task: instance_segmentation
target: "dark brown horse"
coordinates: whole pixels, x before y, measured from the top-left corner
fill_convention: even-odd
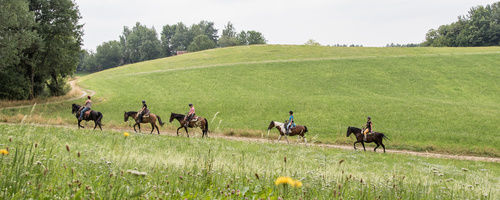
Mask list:
[[[162,127],[164,124],[159,116],[152,113],[150,113],[149,116],[143,116],[141,123],[150,123],[152,127],[152,129],[150,134],[156,129],[158,134],[160,134],[158,126],[157,127],[156,122],[157,118],[159,122]],[[133,127],[135,132],[137,132],[136,128],[134,127],[138,126],[139,130],[140,133],[141,129],[138,117],[138,112],[132,111],[129,112],[124,112],[124,121],[127,122],[129,117],[132,117],[135,121],[135,123]]]
[[[78,120],[78,128],[83,128],[85,127],[80,124],[82,120],[89,121],[90,120],[94,121],[95,126],[94,127],[94,131],[98,125],[99,127],[102,132],[101,121],[103,117],[103,116],[101,112],[99,112],[92,110],[90,111],[89,115],[84,114],[83,117],[83,119],[81,120],[79,119],[80,113],[80,109],[82,106],[76,104],[72,104],[72,114],[76,114],[75,115]]]
[[[289,143],[287,136],[293,136],[297,135],[301,136],[306,144],[307,144],[307,140],[305,137],[305,133],[309,132],[308,131],[307,126],[300,126],[298,125],[290,129],[289,134],[286,134],[285,125],[285,123],[278,122],[274,121],[271,121],[268,127],[268,136],[271,129],[274,127],[279,130],[280,135],[278,139],[279,142],[282,136],[285,136],[287,143]]]
[[[198,127],[201,128],[202,132],[202,139],[204,136],[208,137],[208,121],[205,119],[207,118],[199,117],[198,116],[194,118],[189,122],[187,127],[185,125],[185,115],[181,114],[173,113],[171,113],[170,119],[169,121],[170,123],[175,119],[179,121],[180,125],[180,127],[178,127],[176,132],[178,137],[179,133],[179,129],[184,128],[188,137],[189,137],[188,130],[187,128],[194,128]]]
[[[354,127],[348,127],[346,137],[349,137],[352,132],[356,137],[357,141],[352,145],[354,145],[354,149],[356,149],[356,143],[362,142],[361,143],[363,147],[364,151],[366,151],[364,143],[366,142],[369,143],[373,142],[377,145],[374,149],[375,153],[376,151],[376,149],[381,145],[383,148],[385,154],[385,145],[383,144],[383,140],[384,138],[388,139],[383,133],[373,132],[375,133],[367,134],[366,139],[366,141],[363,140],[364,135],[362,134],[362,130],[358,128]]]

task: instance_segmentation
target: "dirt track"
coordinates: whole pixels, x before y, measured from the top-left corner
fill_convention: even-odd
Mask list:
[[[386,153],[404,154],[416,156],[437,158],[441,158],[463,160],[479,161],[500,163],[500,158],[496,157],[481,157],[477,156],[457,155],[434,153],[424,152],[420,152],[404,150],[393,150],[387,149]],[[213,138],[217,138],[231,140],[253,142],[258,142],[265,143],[276,142],[269,139],[263,138],[242,137],[236,136],[227,136],[219,134],[213,134],[209,135]],[[82,98],[88,95],[92,96],[95,95],[95,91],[79,88],[83,92],[81,96],[58,101],[42,103],[38,105],[58,103],[62,102],[71,101]],[[315,146],[327,148],[332,148],[349,150],[353,150],[353,146],[349,145],[320,144],[306,144],[309,146]],[[76,129],[76,126],[64,125],[37,124],[30,124],[28,125],[41,126],[50,126]],[[22,106],[16,106],[0,108],[1,109],[20,108],[33,106],[31,105],[24,105]],[[125,129],[122,128],[118,129],[112,129],[110,130],[120,132],[127,131],[132,131],[129,129]],[[70,85],[73,87],[79,87],[76,83],[77,79],[70,81]],[[163,131],[161,134],[174,136],[176,134],[172,132],[171,133]],[[15,123],[0,123],[1,124],[20,125]],[[291,139],[293,145],[304,145],[294,143],[295,139]],[[367,151],[371,151],[371,148],[367,148]],[[379,153],[383,149],[379,148]],[[282,141],[283,145],[287,142]]]

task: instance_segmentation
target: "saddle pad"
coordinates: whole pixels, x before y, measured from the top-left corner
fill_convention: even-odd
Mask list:
[[[197,121],[198,120],[198,116],[196,116],[192,118],[191,121]]]
[[[143,115],[143,118],[148,118],[149,116],[149,114],[145,114],[147,115]]]

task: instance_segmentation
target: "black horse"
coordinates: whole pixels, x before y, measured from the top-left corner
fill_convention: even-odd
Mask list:
[[[95,122],[94,131],[98,125],[100,129],[102,132],[101,121],[101,120],[103,116],[101,112],[96,112],[98,111],[91,110],[90,115],[88,116],[83,115],[83,120],[87,121],[91,120]],[[76,104],[72,104],[72,114],[76,114],[75,115],[78,120],[78,128],[84,128],[84,126],[80,125],[80,122],[83,121],[79,119],[80,114],[80,110],[81,106]]]
[[[383,148],[385,154],[385,145],[383,144],[383,140],[384,138],[389,139],[382,133],[375,132],[371,134],[367,134],[366,138],[366,142],[369,143],[373,142],[377,145],[374,149],[375,153],[376,151],[376,149],[381,145]],[[348,127],[346,137],[349,137],[351,133],[354,133],[356,137],[357,141],[352,145],[354,145],[354,149],[356,149],[356,143],[362,142],[361,143],[364,149],[364,151],[366,151],[363,138],[364,136],[361,129],[354,127]]]

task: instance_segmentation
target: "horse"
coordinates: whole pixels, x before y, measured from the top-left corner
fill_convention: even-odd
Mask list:
[[[200,117],[197,116],[197,117],[193,119],[189,122],[187,127],[185,125],[185,115],[182,114],[172,113],[171,114],[169,122],[172,123],[173,120],[176,119],[179,121],[180,125],[180,127],[178,127],[176,132],[178,137],[179,135],[179,129],[184,128],[188,137],[189,137],[188,130],[187,128],[193,128],[200,127],[198,128],[202,129],[202,139],[204,136],[208,137],[208,122],[206,118]]]
[[[150,123],[152,127],[150,134],[152,134],[156,127],[156,129],[158,134],[160,134],[159,129],[159,128],[156,124],[156,120],[158,119],[160,125],[163,126],[164,124],[159,116],[152,113],[150,113],[148,117],[143,116],[141,123]],[[130,111],[128,112],[124,112],[124,122],[127,122],[129,117],[131,117],[135,120],[135,124],[133,126],[135,132],[137,132],[136,128],[134,127],[138,126],[139,130],[140,133],[141,131],[141,129],[139,121],[139,117],[138,112],[134,111]]]
[[[267,133],[269,138],[269,133],[272,128],[275,127],[277,128],[280,133],[280,135],[278,139],[278,143],[283,135],[284,136],[285,136],[287,143],[289,143],[287,136],[293,136],[297,135],[301,136],[306,144],[307,144],[307,140],[305,137],[305,133],[309,132],[308,131],[307,126],[300,126],[298,125],[292,128],[291,129],[289,133],[290,134],[286,134],[285,123],[283,123],[275,121],[271,121],[268,127],[268,131]]]
[[[82,106],[76,104],[72,104],[72,114],[75,114],[75,116],[78,120],[78,128],[85,128],[79,123],[83,120],[87,121],[91,120],[94,121],[95,126],[94,127],[94,131],[98,125],[99,127],[102,132],[101,121],[103,117],[103,116],[101,112],[96,112],[98,111],[91,110],[89,115],[83,115],[82,120],[79,119],[80,115],[80,109]]]
[[[385,154],[385,145],[383,144],[383,140],[384,138],[388,139],[383,133],[375,132],[371,134],[367,134],[366,138],[366,142],[369,143],[373,142],[377,145],[374,149],[375,153],[376,151],[376,149],[381,145],[383,148]],[[351,133],[355,133],[354,134],[356,137],[357,141],[354,142],[354,148],[356,151],[356,143],[362,142],[361,143],[363,147],[364,151],[366,151],[365,144],[364,146],[365,141],[363,139],[364,136],[361,129],[354,127],[348,127],[346,137],[349,137]]]

